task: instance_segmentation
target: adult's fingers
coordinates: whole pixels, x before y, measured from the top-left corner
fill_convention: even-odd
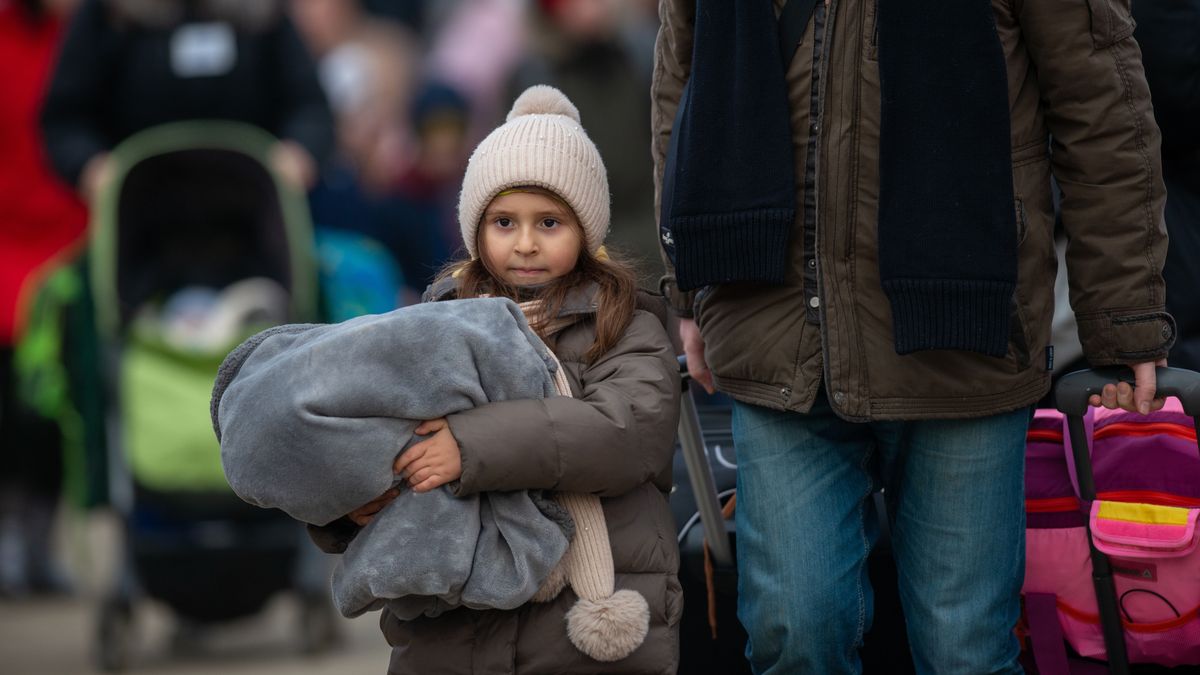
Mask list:
[[[706,362],[704,344],[700,331],[692,319],[681,319],[679,328],[680,336],[687,358],[689,374],[693,380],[698,383],[710,394],[715,392],[712,374]]]
[[[1156,366],[1156,362],[1144,362],[1132,366],[1135,378],[1135,386],[1132,396],[1135,409],[1143,414],[1148,414],[1154,409],[1162,408],[1162,401],[1157,399]]]

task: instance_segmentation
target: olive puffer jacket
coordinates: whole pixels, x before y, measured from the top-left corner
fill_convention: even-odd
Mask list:
[[[481,674],[544,675],[602,673],[671,674],[678,664],[678,625],[682,610],[682,596],[677,577],[679,556],[668,501],[680,386],[676,359],[664,327],[664,305],[643,294],[628,329],[614,347],[591,365],[582,358],[594,340],[594,293],[582,292],[569,296],[562,313],[579,319],[551,338],[549,344],[565,368],[574,396],[495,402],[447,417],[461,451],[463,472],[457,488],[459,495],[494,490],[541,489],[594,493],[600,495],[613,553],[617,589],[635,589],[647,600],[650,611],[650,630],[641,646],[620,662],[602,663],[583,655],[567,639],[565,615],[577,600],[569,588],[548,604],[530,603],[512,611],[455,609],[436,618],[401,621],[384,610],[380,625],[392,649],[390,675]],[[325,528],[309,528],[316,543],[328,552],[340,552],[356,531],[344,518]],[[454,293],[453,283],[434,285],[432,299],[449,299]]]

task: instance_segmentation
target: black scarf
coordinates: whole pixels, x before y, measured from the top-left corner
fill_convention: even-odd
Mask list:
[[[782,283],[787,264],[787,241],[795,216],[795,188],[788,101],[771,0],[698,0],[694,25],[692,73],[679,104],[664,173],[660,226],[662,243],[675,266],[677,287],[687,290],[711,284],[749,280]]]
[[[1006,67],[989,0],[937,0],[916,4],[899,0],[878,0],[878,43],[882,94],[878,239],[881,281],[892,307],[895,348],[900,355],[926,349],[960,349],[998,356],[1006,354],[1017,264]],[[731,281],[781,283],[787,266],[787,240],[795,213],[794,164],[789,116],[783,72],[775,33],[771,0],[697,0],[692,73],[677,116],[663,184],[663,242],[676,267],[677,284],[682,290]]]

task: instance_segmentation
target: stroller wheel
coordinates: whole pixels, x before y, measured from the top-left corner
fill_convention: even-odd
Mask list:
[[[104,599],[100,607],[96,635],[97,643],[95,653],[98,667],[104,672],[119,672],[125,670],[130,664],[135,636],[134,631],[132,607],[127,599],[115,597]]]
[[[316,654],[324,652],[340,643],[341,635],[333,607],[329,599],[322,594],[302,594],[300,600],[300,612],[298,624],[300,649],[305,654]]]

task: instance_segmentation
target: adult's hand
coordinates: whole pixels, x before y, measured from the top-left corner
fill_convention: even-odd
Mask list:
[[[694,382],[698,383],[710,394],[715,393],[713,378],[705,359],[704,343],[699,329],[693,319],[680,319],[679,330],[681,340],[687,360],[689,374]]]
[[[1109,409],[1119,409],[1146,414],[1161,409],[1165,403],[1164,398],[1156,397],[1156,373],[1155,368],[1159,366],[1167,367],[1166,358],[1157,361],[1145,362],[1130,365],[1134,373],[1135,384],[1131,387],[1128,383],[1122,382],[1116,385],[1111,384],[1105,385],[1101,394],[1089,397],[1089,404],[1097,407],[1102,406]]]

